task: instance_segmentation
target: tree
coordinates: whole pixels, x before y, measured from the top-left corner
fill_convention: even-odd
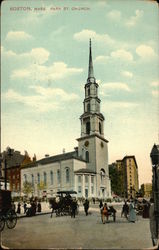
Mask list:
[[[39,191],[42,190],[46,189],[46,186],[44,182],[43,181],[39,181],[41,182],[37,184],[37,188]]]
[[[124,176],[123,169],[118,169],[116,165],[115,164],[111,164],[110,166],[109,164],[109,176],[111,180],[111,189],[113,192],[115,194],[119,196],[124,197],[125,192],[124,181]]]
[[[30,193],[31,195],[33,191],[33,187],[32,183],[31,183],[27,181],[25,183],[24,181],[23,188],[23,193],[27,195],[27,197]]]

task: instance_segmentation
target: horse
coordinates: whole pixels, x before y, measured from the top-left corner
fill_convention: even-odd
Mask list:
[[[59,201],[56,200],[56,198],[51,199],[50,201],[50,205],[52,209],[51,215],[51,219],[54,212],[56,213],[56,216],[71,214],[69,213],[71,212],[70,209],[72,201],[72,198],[65,196],[67,197],[60,197]]]

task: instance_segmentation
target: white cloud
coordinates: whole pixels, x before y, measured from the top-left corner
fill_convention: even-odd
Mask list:
[[[154,87],[159,87],[159,81],[157,80],[150,83],[150,85]]]
[[[22,60],[27,59],[29,63],[32,62],[39,64],[43,64],[44,63],[48,60],[50,53],[49,51],[44,48],[33,48],[30,52],[26,52],[24,53],[18,54],[11,50],[7,51],[3,48],[3,51],[2,51],[4,55],[8,57],[15,58],[17,60]]]
[[[121,75],[126,77],[131,78],[133,77],[133,73],[128,71],[123,71],[122,70]]]
[[[101,1],[96,1],[96,4],[99,6],[103,7],[108,6],[108,2],[105,0]]]
[[[14,70],[12,73],[11,78],[29,78],[31,74],[30,73],[28,70],[24,69],[19,69],[21,70]]]
[[[27,40],[33,37],[29,34],[23,31],[9,31],[6,36],[6,40]]]
[[[159,98],[159,90],[152,90],[152,95],[157,98]]]
[[[123,108],[127,108],[125,109],[134,108],[136,107],[140,104],[132,102],[127,102],[113,101],[115,102],[111,101],[106,101],[108,102],[103,102],[102,108],[107,110],[109,109],[110,110],[120,108],[118,109]]]
[[[102,42],[107,44],[112,45],[115,43],[114,39],[113,39],[107,34],[97,34],[95,31],[91,30],[85,29],[79,32],[74,34],[74,38],[75,40],[85,42],[85,41],[88,42],[90,38],[94,39],[97,42]]]
[[[109,58],[109,56],[97,56],[94,61],[96,63],[106,63]]]
[[[37,87],[32,86],[31,88],[35,89],[36,94],[29,96],[18,93],[11,89],[7,90],[9,91],[7,92],[2,95],[8,102],[17,103],[17,102],[33,108],[32,110],[36,109],[36,111],[43,112],[47,112],[51,110],[56,110],[61,109],[65,107],[64,103],[67,102],[71,102],[76,100],[79,98],[76,94],[72,93],[68,93],[63,90],[64,89],[54,88],[44,88],[40,86],[35,86]]]
[[[64,91],[63,89],[57,88],[46,88],[39,86],[32,86],[29,88],[35,89],[36,92],[41,95],[47,98],[58,98],[56,99],[60,98],[64,101],[70,101],[78,99],[78,96],[77,95],[73,93],[69,93],[69,94]]]
[[[107,14],[107,16],[108,18],[114,21],[119,21],[121,18],[121,12],[117,10],[113,10],[111,11]]]
[[[124,49],[119,49],[121,50],[112,51],[109,56],[107,56],[101,55],[96,57],[94,61],[96,63],[104,64],[113,59],[113,60],[117,60],[120,61],[118,60],[122,61],[120,60],[127,62],[132,62],[133,60],[133,55],[128,51]],[[130,77],[130,74],[129,75]]]
[[[70,68],[63,62],[54,62],[51,66],[47,66],[43,65],[33,64],[29,66],[26,68],[24,68],[12,71],[11,78],[23,78],[21,77],[28,78],[34,80],[40,81],[53,80],[62,79],[71,75],[78,74],[84,71],[80,68]]]
[[[132,27],[136,25],[138,21],[142,18],[144,12],[142,11],[144,10],[136,10],[135,12],[135,16],[131,16],[130,19],[125,22],[125,25],[129,27]]]
[[[121,50],[118,50],[111,52],[111,56],[112,58],[124,60],[129,61],[133,61],[133,55],[129,52],[123,49],[119,49]]]
[[[120,90],[129,91],[127,92],[131,91],[131,90],[127,84],[126,83],[118,82],[107,82],[109,83],[105,83],[101,85],[103,89],[110,90],[116,90],[116,89]]]
[[[50,54],[49,51],[45,50],[47,49],[41,48],[35,48],[31,50],[30,55],[36,62],[37,63],[42,64],[46,62],[47,61]]]
[[[151,58],[156,56],[156,55],[152,47],[148,46],[144,44],[142,44],[136,48],[136,53],[142,58],[147,60],[151,59]]]

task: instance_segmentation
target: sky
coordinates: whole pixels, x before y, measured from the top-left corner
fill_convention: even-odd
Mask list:
[[[158,22],[158,7],[156,1],[124,0],[88,0],[28,1],[3,1],[1,8],[1,152],[8,146],[22,152],[26,150],[31,157],[36,153],[37,159],[42,159],[47,153],[51,156],[62,153],[64,148],[66,153],[72,151],[78,144],[76,139],[80,137],[81,130],[79,117],[83,112],[84,88],[88,74],[89,39],[92,38],[92,50],[94,74],[99,86],[99,97],[101,101],[101,112],[105,116],[104,135],[108,142],[109,164],[130,155],[135,155],[138,166],[140,184],[150,182],[152,178],[152,170],[150,158],[150,153],[154,143],[159,143],[159,68],[158,54],[159,50]]]

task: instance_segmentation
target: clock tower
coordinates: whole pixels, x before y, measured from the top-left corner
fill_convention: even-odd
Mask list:
[[[89,57],[88,76],[87,81],[85,85],[85,96],[83,104],[84,111],[80,118],[81,122],[81,137],[77,139],[78,143],[78,155],[82,158],[86,160],[87,164],[87,168],[95,172],[96,174],[96,196],[104,198],[110,197],[110,184],[108,166],[108,145],[107,147],[108,141],[104,137],[104,121],[105,119],[103,115],[100,111],[100,105],[101,101],[98,96],[98,88],[99,86],[95,79],[94,74],[92,56],[91,40],[90,39],[89,50]]]

